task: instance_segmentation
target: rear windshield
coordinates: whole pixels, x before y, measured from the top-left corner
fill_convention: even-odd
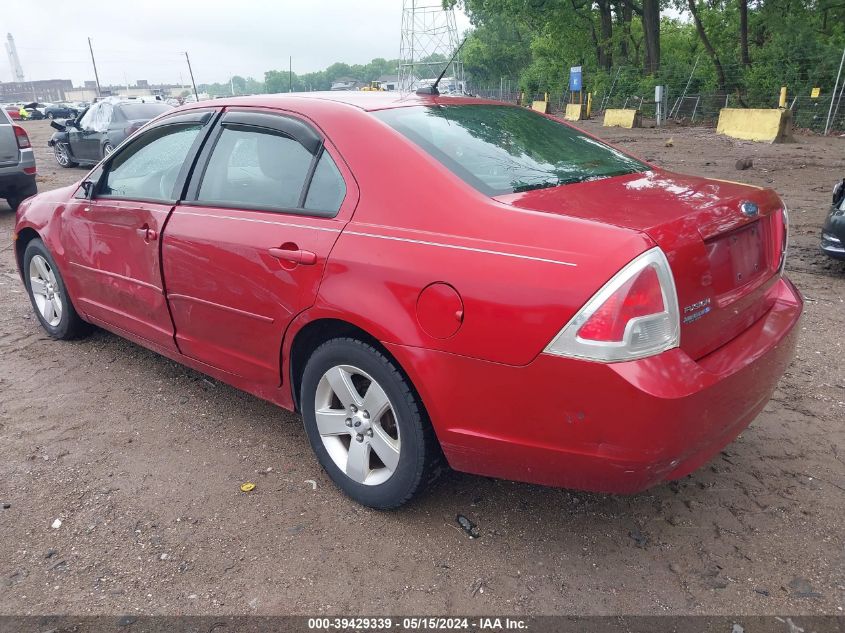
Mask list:
[[[402,107],[375,112],[374,115],[418,145],[469,184],[487,195],[494,196],[649,170],[648,166],[568,126],[524,108],[480,104],[476,105],[450,105]]]
[[[153,103],[131,103],[129,104],[121,104],[116,107],[122,114],[126,120],[151,119],[163,113],[172,109],[172,107],[165,104]]]

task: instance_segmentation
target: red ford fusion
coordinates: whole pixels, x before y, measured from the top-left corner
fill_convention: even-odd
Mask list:
[[[96,325],[285,408],[301,412],[306,434],[321,465],[340,488],[359,503],[385,509],[403,504],[435,476],[443,461],[460,471],[542,484],[626,494],[691,473],[736,437],[763,408],[794,353],[802,298],[783,273],[787,239],[787,208],[774,192],[731,182],[674,174],[639,160],[549,116],[518,107],[475,99],[371,92],[248,97],[194,104],[164,114],[127,140],[77,184],[29,198],[18,209],[15,242],[18,265],[37,317],[51,337],[69,340]]]

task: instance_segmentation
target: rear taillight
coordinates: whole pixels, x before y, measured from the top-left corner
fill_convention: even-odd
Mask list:
[[[545,353],[605,362],[632,360],[656,354],[679,345],[680,323],[676,289],[669,263],[661,249],[657,247],[637,257],[612,278],[599,292],[594,295],[546,348]]]
[[[143,127],[143,123],[134,123],[124,128],[124,133],[127,137],[131,135],[142,127]]]
[[[16,125],[13,126],[17,142],[18,147],[21,149],[27,149],[31,147],[30,141],[26,132],[22,127]]]
[[[782,210],[781,225],[779,233],[780,243],[775,245],[780,249],[780,259],[778,265],[778,272],[782,273],[784,269],[788,248],[789,226],[789,218],[787,206],[783,205]]]

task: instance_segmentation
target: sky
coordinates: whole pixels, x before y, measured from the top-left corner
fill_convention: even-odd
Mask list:
[[[87,38],[91,36],[101,84],[134,84],[139,78],[155,83],[186,83],[190,81],[183,51],[188,51],[197,83],[225,82],[234,74],[263,80],[265,70],[287,69],[290,55],[293,59],[293,70],[297,73],[316,71],[338,61],[364,64],[377,57],[398,58],[403,0],[242,0],[238,2],[214,0],[86,0],[79,2],[40,0],[36,2],[3,0],[0,12],[0,38],[5,44],[6,32],[14,36],[26,80],[49,79],[72,79],[75,85],[94,79]],[[4,47],[0,52],[0,81],[14,80]],[[460,33],[470,27],[468,17],[457,11],[456,20]],[[439,0],[425,0],[425,4],[436,4]]]

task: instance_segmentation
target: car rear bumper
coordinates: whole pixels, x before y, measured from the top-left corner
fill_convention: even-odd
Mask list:
[[[23,172],[23,168],[30,165],[19,164],[11,167],[0,167],[0,199],[12,195],[28,197],[37,193],[36,177],[35,174],[27,174]],[[32,167],[34,167],[34,161],[32,161]]]
[[[397,345],[386,345],[404,366],[414,368],[414,380],[430,415],[447,459],[455,470],[541,484],[613,493],[634,493],[663,481],[684,477],[710,459],[750,424],[764,407],[793,356],[803,302],[797,289],[785,277],[771,288],[775,301],[770,311],[742,334],[703,358],[694,361],[679,348],[639,361],[605,364],[540,354],[530,365],[516,367]]]

